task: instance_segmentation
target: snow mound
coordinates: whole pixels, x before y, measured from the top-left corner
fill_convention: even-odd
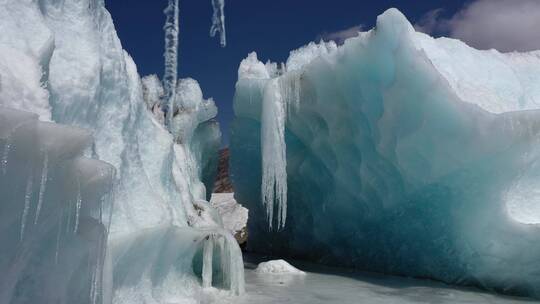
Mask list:
[[[274,260],[260,263],[255,270],[256,273],[263,274],[284,274],[301,275],[305,275],[306,273],[302,271],[291,265],[284,260],[280,259],[278,260]]]

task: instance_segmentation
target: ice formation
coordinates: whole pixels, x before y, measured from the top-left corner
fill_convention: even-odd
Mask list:
[[[165,303],[191,301],[197,298],[202,284],[200,259],[205,241],[211,234],[218,244],[213,259],[215,278],[211,284],[239,294],[243,292],[243,269],[240,250],[232,237],[222,227],[221,219],[205,200],[207,193],[203,180],[211,184],[212,166],[217,161],[220,133],[214,118],[217,111],[212,99],[205,100],[197,83],[190,79],[173,82],[174,103],[182,106],[170,120],[169,128],[164,127],[163,95],[166,90],[154,75],[141,80],[133,60],[122,48],[110,16],[102,0],[62,1],[0,0],[0,103],[1,203],[0,237],[7,246],[0,249],[0,303]],[[102,198],[114,183],[114,198]],[[112,168],[116,168],[116,177],[110,178]],[[70,127],[45,122],[53,121]]]
[[[538,188],[540,145],[540,52],[502,54],[494,50],[482,51],[473,49],[458,40],[444,38],[434,39],[416,31],[399,11],[391,9],[378,17],[375,29],[348,40],[339,48],[334,43],[311,44],[292,53],[285,67],[259,62],[255,54],[250,54],[240,65],[234,105],[235,117],[231,135],[231,170],[237,199],[243,202],[250,211],[248,247],[254,251],[314,260],[322,263],[354,267],[380,272],[432,278],[454,284],[471,284],[498,291],[540,297],[539,226]],[[287,186],[286,226],[280,231],[271,231],[266,220],[269,211],[261,194],[272,190],[272,183]],[[276,111],[275,101],[282,99],[281,105]],[[286,174],[267,173],[277,172],[286,167]],[[280,159],[286,149],[286,162]]]
[[[284,133],[285,129],[285,101],[282,95],[279,79],[271,79],[265,87],[263,92],[261,126],[262,172],[262,180],[261,193],[263,204],[266,206],[269,226],[272,230],[274,218],[274,200],[277,204],[277,229],[283,228],[285,224],[287,200],[287,184],[286,157]]]
[[[1,196],[0,213],[0,267],[2,274],[0,278],[0,303],[54,303],[69,299],[82,303],[101,303],[107,292],[102,273],[106,262],[107,229],[112,201],[112,187],[115,171],[113,167],[101,161],[84,157],[83,152],[92,142],[90,133],[81,129],[38,121],[38,115],[0,106],[0,145],[11,145],[5,159],[5,173],[0,174],[0,192]]]
[[[225,0],[211,0],[213,8],[212,25],[210,31],[210,36],[213,37],[219,32],[220,36],[220,45],[225,48],[226,44],[226,39],[225,18],[225,14],[224,10],[225,6]]]
[[[244,233],[243,229],[246,229],[248,220],[248,215],[249,211],[237,202],[234,197],[234,193],[213,193],[210,202],[213,207],[218,211],[221,216],[223,223],[224,228],[228,230],[232,235],[235,235]],[[242,234],[237,236],[243,238]]]
[[[175,97],[177,81],[178,65],[178,56],[179,12],[179,0],[169,0],[168,5],[164,12],[166,17],[166,21],[164,26],[165,36],[165,51],[164,55],[165,59],[165,70],[163,78],[163,85],[166,104],[167,104],[165,117],[167,126],[171,124],[175,109]]]
[[[256,273],[261,274],[288,274],[301,275],[305,275],[306,273],[289,264],[289,263],[284,260],[280,259],[281,260],[274,260],[260,263],[255,270]]]

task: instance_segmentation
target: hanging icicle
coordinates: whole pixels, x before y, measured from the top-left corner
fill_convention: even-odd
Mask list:
[[[221,47],[226,47],[226,41],[225,18],[225,14],[224,10],[225,4],[225,0],[212,0],[213,11],[212,24],[210,31],[210,36],[214,38],[219,31],[220,35],[220,43]]]
[[[23,212],[21,220],[20,238],[21,242],[24,238],[24,234],[26,226],[27,219],[31,201],[33,188],[33,170],[31,170],[27,179],[24,202]]]
[[[48,156],[47,152],[44,152],[44,157],[42,171],[40,183],[40,188],[38,198],[38,204],[36,210],[35,218],[34,220],[34,224],[37,224],[39,218],[43,203],[44,196],[46,189],[47,182],[48,176]]]
[[[285,129],[286,109],[285,100],[282,95],[279,78],[269,81],[264,90],[261,124],[262,168],[262,177],[261,194],[263,203],[266,207],[270,231],[273,228],[275,204],[277,204],[277,230],[281,229],[285,226],[287,207],[287,183],[286,160]]]
[[[8,159],[12,144],[12,140],[13,140],[11,133],[6,139],[6,140],[2,153],[0,162],[1,162],[0,166],[1,166],[2,175],[5,175],[7,172],[8,163]]]
[[[212,287],[213,260],[214,242],[214,234],[209,234],[203,244],[203,255],[202,278],[202,287],[207,288]]]
[[[166,112],[165,123],[172,132],[172,124],[174,113],[178,72],[178,51],[179,19],[179,4],[178,0],[169,0],[167,8],[164,11],[166,17],[166,21],[164,26],[165,36],[165,51],[164,55],[165,59],[165,67],[163,83],[164,89],[166,108]]]
[[[82,204],[81,189],[79,177],[77,179],[77,194],[76,199],[75,222],[74,233],[76,233],[78,232],[80,217],[80,212]]]

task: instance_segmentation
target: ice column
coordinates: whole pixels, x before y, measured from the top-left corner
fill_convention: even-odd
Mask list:
[[[34,220],[34,224],[37,224],[39,218],[43,203],[44,196],[46,189],[47,182],[48,176],[48,156],[47,152],[44,152],[43,166],[42,169],[40,184],[40,188],[38,198],[38,204],[36,210],[35,218]]]
[[[24,238],[24,235],[30,204],[32,196],[33,184],[33,173],[31,170],[28,176],[26,185],[24,203],[24,207],[22,216],[21,221],[20,238],[21,242]]]
[[[174,105],[177,81],[178,55],[178,45],[179,23],[179,9],[178,0],[169,0],[168,5],[164,12],[166,16],[166,21],[164,26],[165,36],[165,50],[164,54],[165,60],[165,67],[163,83],[164,83],[164,91],[167,108],[165,123],[171,130],[172,120],[174,113]]]
[[[212,268],[214,245],[214,235],[210,234],[204,242],[203,249],[203,259],[202,278],[202,282],[203,288],[208,288],[212,286],[212,273],[213,269]]]
[[[270,230],[273,228],[274,214],[274,201],[277,205],[277,230],[281,229],[285,226],[287,207],[287,183],[286,160],[285,129],[286,110],[285,101],[281,93],[279,78],[276,78],[269,81],[265,87],[263,97],[261,124],[262,169],[262,175],[261,194],[263,203],[266,207]]]
[[[226,40],[225,19],[225,15],[224,10],[225,4],[225,0],[212,0],[213,11],[212,24],[210,31],[210,36],[214,38],[218,31],[220,34],[220,45],[225,48],[226,44]]]

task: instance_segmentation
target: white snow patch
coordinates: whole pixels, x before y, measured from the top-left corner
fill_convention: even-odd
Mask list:
[[[255,270],[256,273],[261,274],[288,274],[301,275],[305,275],[306,273],[298,269],[291,265],[284,260],[280,259],[278,260],[273,260],[265,262],[260,263]]]
[[[234,193],[213,193],[211,199],[210,203],[219,213],[223,221],[224,228],[231,232],[232,235],[234,235],[245,227],[246,227],[248,219],[248,209],[244,207],[236,201],[234,197]]]

